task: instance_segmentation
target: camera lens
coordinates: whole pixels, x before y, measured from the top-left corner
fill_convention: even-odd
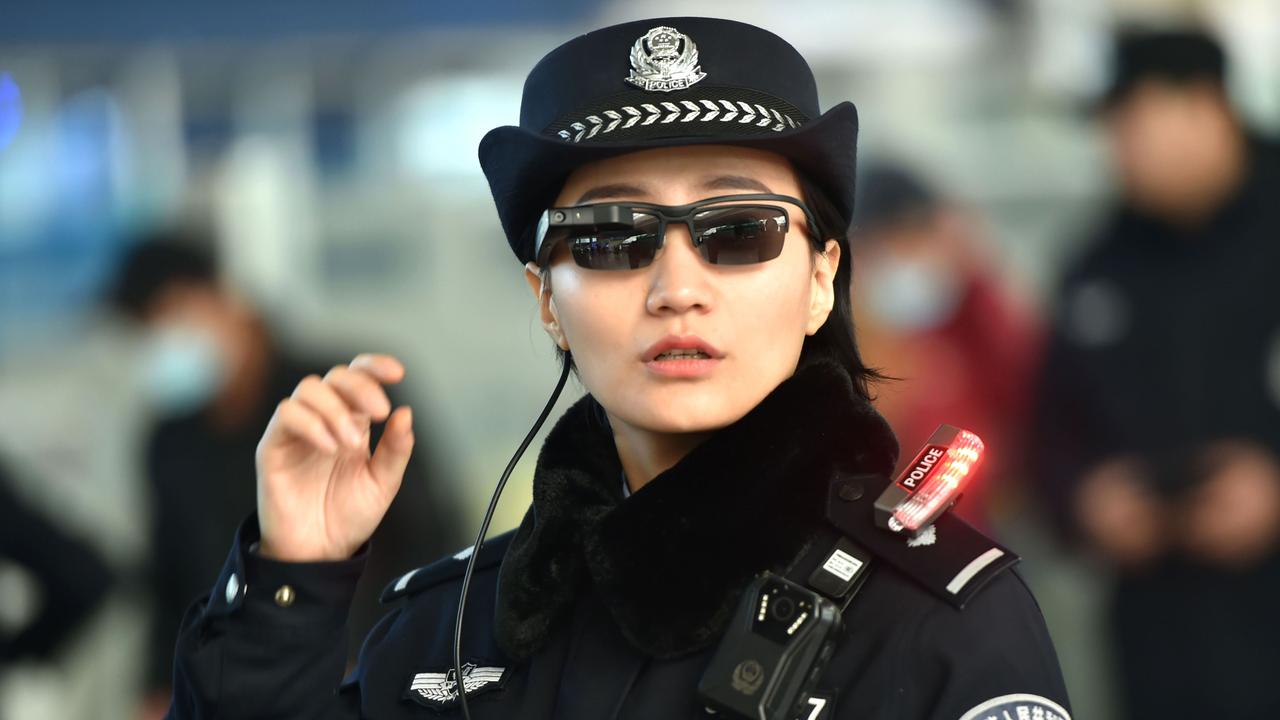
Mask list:
[[[793,616],[795,608],[794,602],[786,596],[782,596],[775,599],[770,606],[771,613],[774,618],[779,621],[787,621]]]
[[[566,217],[565,213],[562,211],[556,211],[553,215],[553,221],[559,223],[565,221]]]

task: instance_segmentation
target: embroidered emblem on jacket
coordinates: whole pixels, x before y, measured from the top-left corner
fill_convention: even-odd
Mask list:
[[[991,699],[971,709],[962,716],[961,720],[1023,720],[1071,720],[1070,714],[1060,705],[1039,695],[1021,693],[1005,695]]]

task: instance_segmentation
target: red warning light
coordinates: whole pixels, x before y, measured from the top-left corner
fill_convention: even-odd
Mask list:
[[[914,534],[927,527],[954,503],[981,462],[984,446],[982,440],[973,432],[947,425],[941,425],[912,463],[903,472],[896,482],[887,488],[876,502],[877,518],[883,526],[896,532],[904,530]]]

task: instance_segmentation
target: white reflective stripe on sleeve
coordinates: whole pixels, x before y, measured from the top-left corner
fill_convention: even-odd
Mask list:
[[[997,548],[992,548],[972,561],[959,572],[946,586],[946,590],[953,594],[958,594],[969,581],[986,567],[1004,555],[1003,551]]]
[[[394,592],[399,592],[405,589],[411,578],[419,571],[416,569],[404,575],[398,580],[394,588]]]

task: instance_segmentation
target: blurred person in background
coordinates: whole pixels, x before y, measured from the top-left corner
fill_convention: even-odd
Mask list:
[[[955,511],[978,526],[988,526],[1009,480],[1032,403],[1033,377],[1038,359],[1041,333],[1029,314],[1014,300],[986,251],[976,219],[956,204],[943,198],[918,175],[898,164],[873,165],[861,178],[855,221],[854,303],[868,363],[901,380],[882,384],[876,402],[906,447],[921,447],[941,422],[976,431],[989,448],[983,472],[969,485]]]
[[[1225,52],[1201,31],[1132,31],[1118,36],[1115,77],[1098,108],[1120,182],[1121,196],[1089,252],[1066,273],[1046,361],[1033,457],[1063,529],[1095,551],[1117,574],[1110,620],[1130,718],[1280,718],[1280,687],[1273,680],[1280,663],[1280,399],[1280,154],[1276,145],[1248,130],[1227,97]]]
[[[13,481],[8,468],[0,463],[0,562],[13,564],[35,583],[35,603],[23,613],[26,594],[10,583],[0,582],[0,669],[9,663],[46,658],[63,644],[99,606],[115,578],[104,561],[87,543],[70,536],[20,499],[13,489]]]
[[[164,230],[139,239],[126,254],[111,294],[111,305],[146,329],[149,349],[142,370],[149,399],[160,416],[146,444],[146,464],[152,497],[153,551],[152,596],[154,604],[148,695],[143,714],[161,715],[168,706],[173,651],[182,615],[195,597],[208,593],[208,577],[217,573],[225,558],[225,540],[255,507],[255,451],[264,425],[298,382],[309,375],[324,375],[337,364],[285,348],[259,313],[221,278],[211,240],[198,233]],[[441,466],[428,437],[416,447],[403,487],[373,539],[379,549],[363,577],[352,608],[351,632],[360,639],[379,616],[377,596],[397,572],[458,546],[457,508],[440,488]]]

